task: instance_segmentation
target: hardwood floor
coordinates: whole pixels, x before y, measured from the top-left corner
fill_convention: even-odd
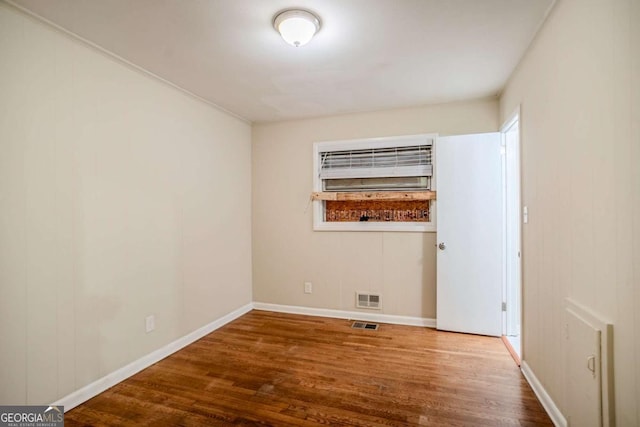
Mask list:
[[[382,324],[377,331],[352,329],[346,320],[253,311],[68,412],[65,416],[66,426],[137,425],[174,426],[218,425],[303,426],[324,425],[347,426],[469,426],[510,425],[530,426],[553,425],[499,338],[441,332],[425,328]]]

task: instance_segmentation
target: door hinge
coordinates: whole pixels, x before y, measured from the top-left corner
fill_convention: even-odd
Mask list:
[[[505,312],[507,311],[507,304],[506,302],[502,302],[502,311]]]

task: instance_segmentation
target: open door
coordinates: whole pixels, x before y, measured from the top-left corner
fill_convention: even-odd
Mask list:
[[[502,331],[503,214],[502,183],[501,138],[499,133],[480,134],[445,137],[438,138],[436,148],[436,171],[438,198],[437,205],[438,230],[437,281],[437,329],[496,336],[500,336]]]

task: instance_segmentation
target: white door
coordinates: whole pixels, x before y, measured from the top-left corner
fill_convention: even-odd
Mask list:
[[[437,214],[437,328],[443,330],[497,336],[501,335],[503,229],[501,139],[499,133],[455,136],[438,138],[436,148]]]

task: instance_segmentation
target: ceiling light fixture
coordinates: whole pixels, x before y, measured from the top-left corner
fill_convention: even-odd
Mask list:
[[[320,29],[320,19],[314,14],[308,11],[300,9],[290,9],[281,12],[275,16],[273,23],[274,28],[279,32],[284,40],[289,44],[296,47],[302,46],[308,43],[312,38]]]

